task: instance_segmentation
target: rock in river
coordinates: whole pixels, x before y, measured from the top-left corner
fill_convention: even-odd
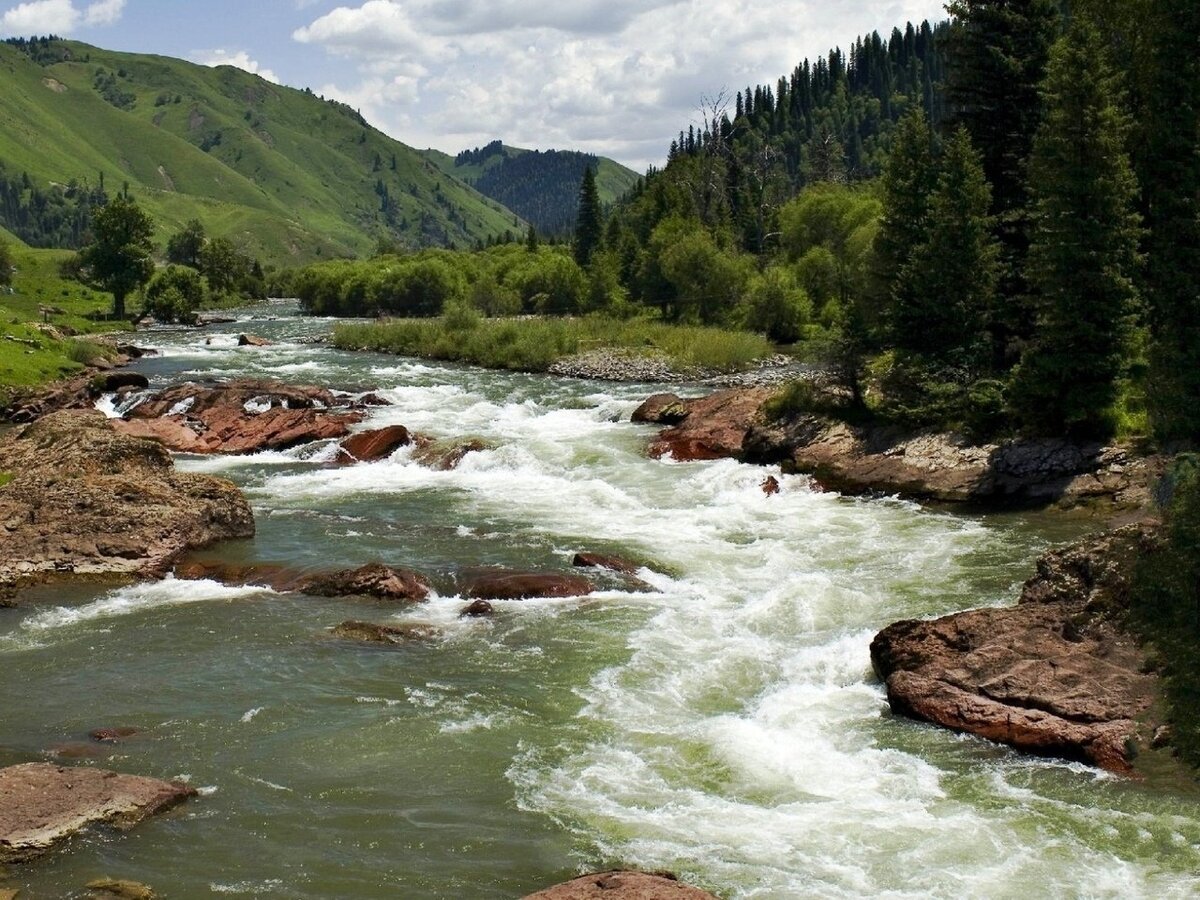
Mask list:
[[[109,823],[121,829],[128,829],[154,814],[164,811],[197,794],[196,790],[184,784],[90,768],[62,767],[46,763],[29,763],[0,769],[0,863],[26,861],[47,852],[55,844],[93,823]]]
[[[1136,640],[1119,628],[1119,613],[1126,601],[1134,559],[1150,539],[1142,526],[1131,526],[1042,556],[1016,607],[963,612],[932,621],[901,621],[881,631],[870,645],[875,670],[885,680],[890,706],[897,712],[1040,754],[1084,761],[1120,774],[1132,774],[1137,743],[1150,746],[1156,724],[1151,713],[1158,685]]]
[[[441,635],[440,630],[434,626],[420,625],[387,625],[356,621],[346,621],[335,627],[332,632],[337,637],[349,640],[392,645],[435,639]]]
[[[717,900],[712,894],[679,882],[672,874],[654,874],[630,871],[611,871],[586,875],[573,880],[526,896],[523,900]]]
[[[549,573],[531,573],[497,569],[471,575],[466,580],[464,596],[471,599],[508,600],[585,596],[593,592],[594,586],[587,580],[578,576]]]
[[[423,575],[410,570],[394,568],[376,562],[356,569],[321,574],[310,577],[299,584],[298,590],[317,596],[334,597],[363,595],[391,601],[416,602],[426,599],[431,591],[430,583]]]
[[[0,441],[0,472],[11,473],[12,479],[0,489],[0,598],[24,584],[60,577],[141,576],[161,575],[181,553],[224,539],[250,537],[255,531],[251,508],[233,483],[211,476],[176,472],[169,452],[159,444],[117,434],[102,413],[93,410],[56,412],[17,430]]]
[[[342,441],[339,450],[337,461],[342,464],[348,464],[356,462],[372,462],[385,459],[398,449],[412,443],[413,439],[408,429],[401,425],[392,425],[385,428],[355,433]]]

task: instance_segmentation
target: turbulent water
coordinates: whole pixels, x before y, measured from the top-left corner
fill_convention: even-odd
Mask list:
[[[1083,766],[1029,759],[999,747],[892,717],[867,656],[871,635],[889,621],[1011,601],[1040,549],[1078,533],[1079,524],[1040,516],[960,517],[893,500],[851,500],[810,491],[805,478],[779,475],[783,493],[767,498],[758,486],[769,471],[728,462],[677,464],[644,457],[649,429],[629,424],[629,414],[654,386],[614,385],[480,371],[328,349],[301,342],[330,324],[287,317],[277,305],[225,329],[138,335],[164,355],[138,364],[157,386],[200,376],[247,374],[381,393],[396,405],[375,410],[365,428],[398,422],[435,437],[481,436],[492,446],[445,473],[415,465],[404,450],[378,464],[331,469],[329,446],[235,458],[179,458],[180,468],[229,476],[254,504],[260,534],[208,555],[312,569],[378,561],[419,569],[448,586],[456,570],[489,564],[564,570],[575,550],[612,551],[646,561],[650,592],[631,593],[615,579],[588,599],[500,603],[493,621],[459,620],[462,598],[445,595],[399,614],[384,605],[172,580],[103,591],[87,588],[43,590],[19,610],[0,611],[0,661],[6,681],[0,713],[0,764],[90,750],[85,733],[96,726],[136,726],[144,733],[87,761],[127,772],[190,779],[203,796],[125,836],[93,831],[54,855],[9,873],[33,897],[65,896],[100,874],[146,881],[168,896],[512,898],[591,868],[616,865],[669,870],[724,897],[1188,897],[1200,889],[1200,801],[1120,781]],[[377,650],[332,639],[328,628],[345,619],[437,623],[446,637],[431,643]],[[270,348],[236,348],[239,329],[277,340]]]

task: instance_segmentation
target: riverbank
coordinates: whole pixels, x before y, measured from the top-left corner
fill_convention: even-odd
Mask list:
[[[421,358],[461,362],[498,369],[620,381],[694,381],[749,369],[765,361],[778,368],[774,348],[762,335],[704,327],[671,325],[639,319],[621,320],[596,317],[562,318],[486,319],[466,309],[437,319],[395,319],[363,324],[349,323],[336,326],[331,344],[342,350],[367,350]]]

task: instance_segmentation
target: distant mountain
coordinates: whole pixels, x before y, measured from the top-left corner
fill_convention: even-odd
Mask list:
[[[590,165],[596,172],[598,189],[602,203],[611,204],[625,194],[638,180],[638,173],[612,160],[576,151],[553,150],[542,152],[509,147],[496,140],[483,147],[464,151],[453,157],[431,148],[423,153],[444,172],[469,184],[485,195],[499,202],[533,224],[543,235],[566,235],[573,229],[577,213],[579,188],[585,169]]]
[[[79,207],[88,205],[102,187],[111,195],[125,186],[156,220],[162,240],[192,217],[202,220],[210,234],[228,236],[265,262],[294,263],[367,252],[384,236],[413,247],[470,243],[526,226],[518,216],[441,170],[413,149],[377,131],[349,106],[273,83],[233,67],[211,68],[165,57],[113,52],[72,41],[42,39],[0,43],[0,224],[34,245],[67,245],[77,240]]]

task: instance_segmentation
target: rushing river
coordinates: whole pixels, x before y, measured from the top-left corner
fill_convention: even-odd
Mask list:
[[[436,437],[482,436],[493,445],[449,473],[427,470],[400,453],[382,463],[333,469],[328,446],[234,458],[179,458],[179,468],[233,478],[253,502],[259,535],[207,555],[317,569],[380,561],[424,571],[446,585],[458,569],[488,565],[565,570],[575,550],[611,551],[651,562],[650,592],[631,593],[615,580],[587,599],[500,603],[494,620],[459,620],[462,598],[446,595],[399,613],[381,604],[173,580],[114,589],[42,589],[20,610],[0,610],[0,765],[30,760],[99,726],[134,726],[145,732],[85,763],[192,782],[202,797],[123,836],[94,831],[8,877],[35,898],[67,896],[101,874],[147,882],[167,896],[511,898],[593,868],[616,865],[670,870],[722,897],[1186,897],[1200,892],[1200,800],[1121,781],[1083,766],[1027,758],[993,745],[890,716],[867,649],[874,631],[895,620],[1012,601],[1042,548],[1080,533],[1081,523],[1042,515],[964,517],[892,500],[851,500],[810,491],[805,478],[779,476],[784,491],[769,498],[758,487],[768,470],[726,462],[679,464],[645,458],[649,428],[630,425],[629,414],[654,387],[559,380],[341,352],[301,342],[330,323],[289,317],[281,304],[249,311],[256,319],[200,332],[149,332],[137,340],[163,352],[137,365],[158,386],[194,377],[254,375],[381,393],[396,405],[373,410],[367,428],[395,422]],[[437,623],[445,638],[384,650],[331,639],[328,628],[346,619]],[[243,329],[277,341],[269,348],[236,348]]]

